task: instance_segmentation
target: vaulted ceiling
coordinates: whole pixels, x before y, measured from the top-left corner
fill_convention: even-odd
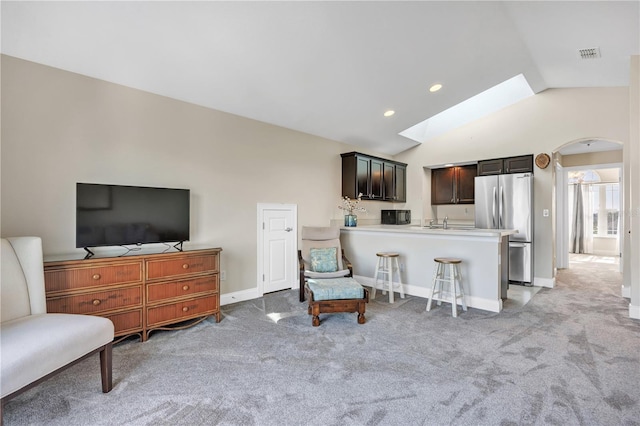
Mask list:
[[[518,74],[523,74],[536,93],[549,88],[628,86],[630,56],[640,54],[640,3],[636,1],[510,1],[439,2],[435,1],[219,2],[20,2],[2,1],[2,53],[169,97],[393,155],[418,143],[397,134],[404,130]],[[579,49],[599,48],[600,58],[580,59]],[[444,87],[434,94],[427,89],[436,82]],[[397,113],[390,118],[382,117],[389,108]]]

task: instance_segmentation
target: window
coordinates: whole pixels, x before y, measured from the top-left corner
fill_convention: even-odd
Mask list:
[[[618,235],[619,215],[619,183],[609,183],[605,184],[591,184],[593,220],[593,236]]]
[[[605,184],[606,200],[607,224],[607,235],[618,235],[619,213],[619,186],[618,182],[613,184]]]

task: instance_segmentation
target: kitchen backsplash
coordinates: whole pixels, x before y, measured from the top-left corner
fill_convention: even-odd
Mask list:
[[[471,221],[471,222],[475,221],[475,206],[472,204],[453,204],[449,205],[443,205],[434,207],[438,221],[440,222],[447,216],[449,220],[464,221],[464,222]]]

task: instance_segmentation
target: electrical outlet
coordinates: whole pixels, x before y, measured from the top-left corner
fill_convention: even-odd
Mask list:
[[[543,217],[549,217],[549,210],[547,209],[543,209]]]
[[[400,272],[404,272],[404,263],[400,263],[399,266]]]
[[[220,272],[220,279],[221,281],[225,281],[226,279],[226,270],[225,272],[224,270]]]

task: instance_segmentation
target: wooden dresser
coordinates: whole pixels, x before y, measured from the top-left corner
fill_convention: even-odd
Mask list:
[[[48,313],[69,313],[98,315],[111,319],[114,324],[116,338],[137,334],[145,341],[152,330],[186,328],[214,315],[216,322],[220,322],[219,265],[220,248],[200,249],[159,253],[129,255],[120,257],[97,257],[86,259],[47,260],[44,265],[47,308]]]

